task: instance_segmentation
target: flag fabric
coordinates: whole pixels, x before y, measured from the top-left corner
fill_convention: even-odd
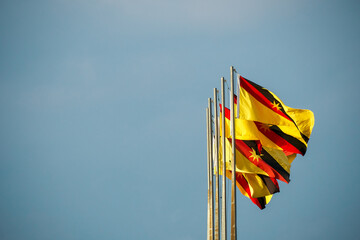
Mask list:
[[[280,191],[278,182],[275,178],[271,178],[263,175],[258,174],[254,174],[242,173],[242,175],[248,183],[249,184],[250,194],[251,197],[256,198],[262,197],[266,196],[271,195]]]
[[[274,94],[261,86],[256,84],[241,76],[240,77],[240,118],[267,124],[279,126],[284,126],[284,129],[292,132],[291,136],[300,135],[303,140],[307,143],[310,137],[314,123],[314,115],[310,110],[302,109],[295,109],[287,106]]]
[[[272,194],[279,192],[279,185],[275,177],[270,177],[266,175],[253,173],[248,173],[243,171],[239,171],[238,167],[237,169],[236,167],[236,172],[242,174],[250,185],[251,193],[250,195],[253,197],[260,197]],[[230,156],[226,156],[226,171],[231,171],[231,161],[229,157]],[[223,164],[222,153],[220,156],[221,158],[219,162],[219,174],[222,175],[223,173]],[[225,154],[227,155],[232,155],[230,154]]]
[[[237,180],[237,185],[242,194],[251,199],[252,202],[262,209],[269,203],[273,194],[279,192],[279,186],[277,179],[288,183],[290,181],[289,177],[290,165],[288,157],[281,149],[275,149],[266,147],[261,145],[259,140],[243,140],[235,139],[236,168]],[[232,150],[231,143],[232,139],[226,137],[225,145],[226,149],[226,167],[227,171],[232,171],[231,160],[231,154]],[[222,176],[222,142],[220,139],[219,146],[219,167],[220,173]],[[250,134],[249,134],[246,139],[256,138]],[[225,131],[229,132],[229,124],[227,124]],[[220,125],[220,137],[222,140],[222,129]],[[221,125],[221,114],[220,117],[219,115]],[[255,125],[252,126],[256,129]]]
[[[288,159],[286,155],[280,150],[262,147],[259,141],[241,140],[235,139],[236,168],[236,172],[248,173],[255,174],[259,174],[273,178],[277,179],[284,182],[289,183],[290,179],[290,164],[288,164]],[[231,157],[232,148],[231,144],[232,138],[227,138],[225,142],[226,146],[226,168],[231,170],[231,163],[232,155]],[[219,162],[222,162],[222,151],[219,151]],[[222,143],[219,144],[220,148],[218,149],[222,149]]]
[[[237,160],[236,165],[236,171],[247,173],[254,173],[278,179],[288,183],[290,180],[290,170],[291,162],[295,155],[289,153],[288,157],[280,147],[274,148],[275,144],[268,140],[266,141],[273,144],[263,145],[260,140],[239,140],[242,139],[268,139],[264,136],[259,138],[260,131],[256,128],[255,124],[249,121],[242,120],[234,123],[240,122],[247,123],[240,127],[237,126],[235,129],[237,132],[235,141],[236,155]],[[227,161],[230,161],[231,157],[231,138],[229,136],[229,118],[225,123],[225,137],[227,140],[225,144],[227,156]],[[222,138],[222,126],[220,126],[220,135]],[[251,126],[252,128],[245,129],[244,126]],[[241,133],[241,129],[245,130],[245,134]],[[221,157],[222,153],[220,152],[219,156]],[[220,121],[222,116],[220,114]]]
[[[235,145],[236,165],[235,170],[237,186],[242,194],[248,198],[262,210],[269,203],[273,195],[280,191],[277,180],[289,183],[290,179],[290,167],[297,154],[303,155],[306,153],[309,139],[314,125],[314,114],[309,110],[291,108],[285,105],[276,95],[264,88],[240,76],[239,75],[240,87],[240,106],[237,106],[237,100],[236,96],[234,97],[235,109],[239,108],[239,118],[234,118],[235,130]],[[232,163],[232,148],[231,144],[232,138],[230,131],[230,109],[220,106],[220,112],[224,110],[225,120],[225,133],[222,133],[221,119],[222,115],[220,113],[220,139],[225,138],[226,160],[226,176],[231,179]],[[222,174],[222,163],[223,159],[222,146],[222,141],[219,142],[219,173]]]
[[[286,164],[287,160],[286,155],[282,151],[274,149],[262,147],[259,141],[247,140],[241,140],[235,139],[236,156],[240,156],[240,158],[246,158],[243,160],[246,160],[244,164],[239,166],[239,171],[243,171],[243,165],[251,163],[265,172],[266,174],[258,173],[272,178],[275,178],[287,183],[290,181],[289,173],[279,162]],[[228,137],[228,142],[231,143],[232,139]]]
[[[244,171],[239,170],[239,168],[236,168],[236,182],[237,186],[242,194],[247,197],[255,204],[261,209],[265,208],[265,205],[269,203],[273,194],[279,192],[279,185],[276,178],[261,174],[252,173],[248,173]],[[231,141],[227,140],[226,143],[226,176],[231,179]],[[223,176],[223,165],[222,140],[219,143],[219,174]],[[252,163],[247,163],[243,161],[244,164],[252,165]],[[239,159],[239,152],[237,152],[237,159]],[[266,174],[266,173],[261,170],[257,170]],[[242,160],[245,160],[244,157],[241,157]],[[236,164],[238,165],[239,160]]]
[[[260,140],[261,144],[265,146],[282,150],[287,156],[294,153],[304,155],[307,149],[307,142],[303,138],[301,134],[298,129],[293,126],[281,126],[273,125],[255,121],[251,121],[237,118],[235,118],[235,139],[241,139],[246,140],[253,139]],[[230,109],[225,107],[225,136],[230,138]],[[236,105],[236,101],[237,101],[235,96],[234,100]],[[222,107],[220,104],[220,111],[222,111]]]
[[[272,195],[280,191],[277,178],[288,183],[289,179],[289,173],[277,170],[285,176],[283,176],[276,171],[267,162],[260,158],[259,141],[244,141],[236,140],[236,170],[237,186],[242,194],[249,198],[249,199],[261,209],[265,208],[265,205],[270,202]],[[232,170],[231,161],[231,139],[227,139],[225,142],[226,146],[226,175]],[[219,174],[223,175],[223,163],[222,142],[221,140],[219,143]],[[267,149],[272,155],[271,149]],[[267,155],[265,160],[267,160],[268,156]],[[250,153],[246,153],[247,150]]]
[[[261,209],[264,209],[267,204],[269,203],[272,198],[273,194],[268,195],[261,197],[252,197],[251,194],[251,188],[254,186],[251,186],[251,184],[245,177],[243,173],[236,172],[236,184],[239,190],[243,195],[247,197],[256,205]],[[232,172],[230,171],[226,171],[226,177],[230,179],[232,179]]]

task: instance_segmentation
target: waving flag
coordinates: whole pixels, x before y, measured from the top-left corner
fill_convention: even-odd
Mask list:
[[[311,134],[312,129],[314,125],[314,115],[310,110],[289,108],[274,94],[268,90],[240,76],[240,118],[242,119],[254,121],[272,125],[288,127],[286,130],[291,132],[288,134],[296,138],[296,135],[300,135],[303,140],[307,143]]]
[[[239,109],[238,114],[239,118],[234,118],[235,132],[233,137],[230,132],[230,118],[231,114],[229,109],[220,105],[220,111],[224,113],[225,117],[224,122],[224,133],[222,133],[222,115],[220,115],[220,138],[225,140],[225,150],[226,156],[222,156],[223,152],[219,151],[219,173],[222,174],[223,157],[225,157],[226,171],[225,175],[231,179],[231,172],[235,171],[236,184],[242,194],[246,196],[261,209],[265,208],[265,205],[269,203],[273,195],[280,191],[279,188],[278,180],[289,183],[290,179],[290,167],[297,154],[303,155],[307,152],[308,143],[314,124],[314,114],[309,110],[291,108],[285,105],[276,95],[264,88],[240,76],[239,77],[240,85],[239,89],[240,95],[239,106],[237,103],[237,96],[234,97],[234,109]],[[232,138],[234,138],[236,162],[234,170],[232,167]],[[222,149],[223,142],[220,141],[219,149]]]
[[[236,128],[235,129],[235,138],[243,140],[259,140],[263,146],[278,149],[284,151],[286,155],[297,154],[305,155],[307,148],[307,142],[303,138],[299,131],[292,126],[278,126],[254,121],[250,121],[236,118],[235,121]],[[225,108],[225,136],[230,138],[230,110],[227,108]],[[220,104],[220,109],[222,112],[222,107]]]
[[[279,192],[279,185],[276,179],[278,179],[287,183],[290,181],[290,156],[286,156],[281,148],[276,149],[263,146],[259,140],[249,140],[252,139],[259,139],[257,136],[260,132],[254,123],[250,121],[241,120],[246,124],[251,126],[252,130],[248,129],[247,134],[240,133],[245,140],[236,139],[235,142],[236,152],[236,171],[237,185],[242,194],[251,199],[252,202],[262,209],[269,203],[273,194]],[[226,125],[225,145],[226,149],[226,166],[227,172],[232,170],[231,165],[231,138],[229,138],[229,123],[225,123]],[[220,174],[222,175],[222,151],[219,151]],[[220,126],[220,138],[222,138],[222,129]],[[220,141],[219,149],[222,149],[222,141]],[[229,121],[229,116],[227,116],[226,120]],[[226,112],[230,110],[225,108]]]
[[[247,179],[251,178],[251,174],[246,174],[238,172],[236,172],[236,184],[238,188],[243,195],[247,197],[256,205],[261,209],[264,209],[267,204],[269,203],[272,198],[273,194],[269,194],[264,196],[258,197],[253,197],[252,194],[253,191],[260,190],[253,183]],[[232,178],[231,174],[231,170],[226,172],[226,177],[230,179]]]
[[[288,161],[284,153],[280,150],[261,147],[258,141],[248,141],[236,140],[236,171],[237,185],[242,194],[251,199],[252,202],[256,204],[259,208],[263,209],[270,200],[272,195],[280,191],[277,179],[289,183],[289,172],[290,166],[286,164]],[[225,142],[226,146],[226,176],[230,170],[231,173],[231,139],[227,139]],[[223,155],[222,151],[219,151],[219,172],[222,176],[222,169]],[[280,165],[277,161],[278,158],[286,158],[285,167]],[[222,149],[222,141],[220,141],[220,149]],[[276,156],[278,154],[281,156]]]
[[[257,198],[266,196],[271,195],[280,191],[278,182],[275,178],[271,178],[263,175],[257,174],[250,174],[244,173],[242,174],[246,181],[248,182],[250,190],[250,196],[254,198]]]
[[[287,156],[280,150],[265,147],[261,146],[260,141],[248,140],[239,140],[235,139],[236,168],[236,172],[248,173],[253,174],[258,174],[272,178],[274,178],[284,182],[289,183],[290,179],[289,177],[290,165]],[[227,138],[225,142],[226,146],[226,169],[231,170],[231,138]],[[222,162],[222,151],[219,151],[219,162]],[[222,149],[222,143],[220,142],[220,149]]]

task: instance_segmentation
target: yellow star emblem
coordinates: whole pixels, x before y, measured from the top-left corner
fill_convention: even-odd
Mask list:
[[[250,151],[250,155],[251,153],[250,158],[251,158],[256,162],[258,162],[261,157],[259,154],[258,156],[256,152],[252,147],[252,151]]]
[[[272,104],[273,106],[272,107],[278,110],[281,110],[282,106],[281,108],[280,103],[276,103],[275,100]]]
[[[271,125],[269,124],[267,124],[261,123],[260,128],[261,131],[265,132],[270,131],[270,129]]]

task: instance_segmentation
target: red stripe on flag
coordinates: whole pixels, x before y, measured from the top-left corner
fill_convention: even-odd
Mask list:
[[[262,125],[262,123],[256,122],[254,122],[259,131],[273,142],[280,147],[285,151],[292,153],[302,154],[300,150],[295,147],[270,129],[266,129],[261,127]]]
[[[262,94],[254,87],[244,78],[240,76],[241,81],[240,82],[240,86],[252,96],[266,107],[270,109],[279,115],[280,115],[290,121],[293,122],[288,116],[281,111],[273,107],[273,103],[272,103]]]
[[[243,173],[236,173],[236,180],[246,192],[248,195],[251,201],[255,204],[261,209],[264,209],[265,207],[265,206],[261,204],[259,200],[256,198],[251,197],[251,193],[250,188],[247,181],[246,180],[242,174]]]
[[[267,173],[270,178],[275,178],[285,182],[289,182],[286,179],[273,168],[265,162],[262,158],[256,159],[255,159],[253,155],[252,155],[254,151],[248,145],[243,142],[245,141],[235,139],[235,146],[238,151],[253,164],[262,170]],[[259,141],[256,141],[258,144],[257,143],[258,148],[262,146],[260,145],[259,145]],[[229,141],[232,141],[232,138],[228,138]]]
[[[252,163],[261,169],[268,174],[269,177],[274,177],[282,181],[287,181],[279,174],[270,166],[260,158],[259,159],[255,159],[253,155],[253,149],[252,149],[241,140],[239,140],[235,139],[235,143],[236,149]],[[255,141],[258,142],[259,144],[259,141]]]
[[[225,107],[225,118],[226,118],[230,120],[230,112],[231,112],[229,108]],[[220,107],[220,112],[222,112],[222,105],[220,104],[219,103]]]

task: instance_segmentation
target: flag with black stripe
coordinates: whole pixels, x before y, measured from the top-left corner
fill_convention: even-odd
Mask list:
[[[308,138],[305,140],[298,130],[291,126],[280,126],[253,121],[235,118],[235,138],[242,140],[259,140],[263,146],[279,149],[283,150],[287,156],[294,153],[304,155],[307,149],[307,144]],[[226,137],[230,137],[230,109],[225,107],[225,133]],[[220,111],[222,111],[222,107],[220,104]]]
[[[310,137],[314,123],[314,115],[310,110],[289,108],[273,93],[259,85],[239,75],[240,81],[240,118],[253,121],[280,126],[288,126],[293,133],[289,134],[295,137],[299,135],[307,144]]]

